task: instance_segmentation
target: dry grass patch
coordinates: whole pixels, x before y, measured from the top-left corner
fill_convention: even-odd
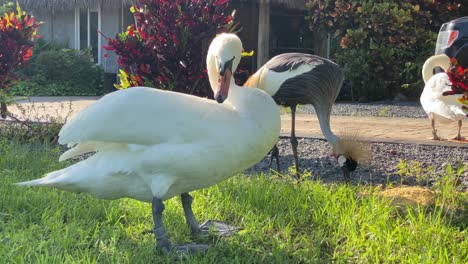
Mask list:
[[[414,206],[421,205],[426,206],[435,205],[436,192],[433,191],[427,188],[416,186],[402,186],[398,187],[384,190],[379,194],[382,196],[391,199],[393,204],[399,206],[407,205]]]

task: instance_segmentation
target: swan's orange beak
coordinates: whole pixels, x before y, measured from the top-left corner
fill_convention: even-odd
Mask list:
[[[220,63],[220,65],[218,71],[219,75],[218,76],[218,85],[216,94],[214,95],[215,99],[218,103],[223,103],[226,99],[228,96],[229,89],[231,81],[232,75],[232,67],[235,56],[232,59],[224,63]]]
[[[224,75],[222,75],[220,74],[218,78],[218,87],[217,91],[215,95],[215,100],[219,103],[223,103],[226,99],[228,95],[229,90],[230,82],[232,75],[231,71],[229,69],[225,71],[224,70]]]

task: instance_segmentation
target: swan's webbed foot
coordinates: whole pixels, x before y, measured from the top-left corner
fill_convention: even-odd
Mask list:
[[[464,141],[465,139],[465,137],[460,136],[462,135],[457,135],[457,136],[453,138],[453,140],[460,141]]]
[[[234,235],[240,230],[238,227],[232,226],[224,222],[215,220],[207,220],[206,222],[201,225],[200,226],[199,232],[198,234],[207,236],[213,234],[218,236],[222,236],[227,237]]]
[[[193,199],[191,195],[187,193],[182,193],[181,198],[182,204],[184,211],[187,224],[190,228],[193,235],[198,235],[207,236],[211,234],[228,237],[236,233],[240,229],[229,225],[220,221],[208,220],[200,226],[193,213],[191,205],[192,205]]]
[[[207,251],[209,249],[209,245],[203,244],[190,243],[190,244],[175,245],[168,248],[162,247],[158,245],[157,250],[161,250],[164,254],[174,254],[178,257],[182,257],[188,255],[195,255],[199,253],[203,253]]]

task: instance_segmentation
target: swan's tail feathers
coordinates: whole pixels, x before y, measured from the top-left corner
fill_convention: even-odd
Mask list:
[[[449,69],[450,65],[450,61],[449,57],[445,54],[438,54],[440,55],[436,55],[432,56],[426,60],[424,64],[422,69],[422,73],[423,79],[425,83],[434,75],[433,73],[433,69],[438,66],[443,68],[445,72]]]
[[[40,186],[53,187],[58,183],[57,179],[64,174],[64,169],[56,171],[47,174],[43,177],[38,179],[23,182],[15,183],[15,185],[22,186]]]

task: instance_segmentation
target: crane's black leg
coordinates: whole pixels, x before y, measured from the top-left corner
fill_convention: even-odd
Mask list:
[[[208,220],[200,226],[193,213],[192,207],[193,197],[188,193],[181,193],[181,199],[183,208],[185,215],[186,221],[190,228],[192,232],[192,234],[209,235],[211,231],[218,235],[223,236],[230,236],[236,233],[239,229],[239,228],[232,226],[220,221],[214,220]]]
[[[165,207],[161,200],[155,197],[154,197],[152,201],[152,211],[154,223],[155,225],[153,231],[156,237],[157,243],[157,247],[161,248],[165,253],[169,252],[172,248],[172,244],[169,239],[162,220],[162,214],[165,209]]]
[[[299,163],[297,150],[298,142],[295,133],[295,118],[296,106],[298,105],[292,105],[291,107],[290,105],[292,117],[291,131],[291,135],[290,140],[292,147],[294,157],[296,170],[296,179],[298,179],[300,178],[299,173]]]
[[[270,169],[271,167],[271,165],[274,158],[276,159],[277,167],[277,171],[280,172],[281,172],[279,160],[279,150],[276,144],[275,144],[273,148],[271,149],[270,154],[271,154],[269,163],[268,165]]]

